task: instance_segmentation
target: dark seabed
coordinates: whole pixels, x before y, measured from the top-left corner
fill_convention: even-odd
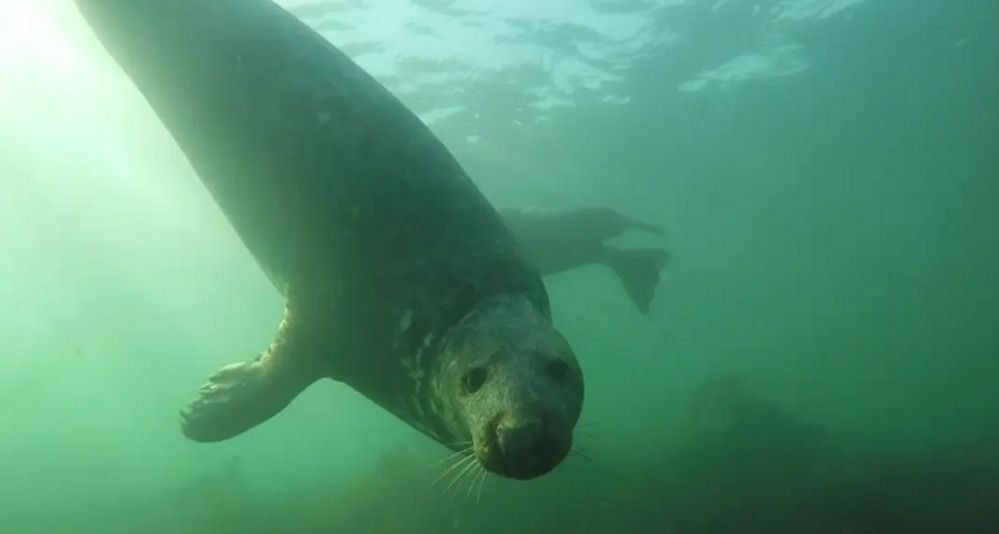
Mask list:
[[[283,309],[276,294],[153,113],[95,40],[70,2],[59,0],[0,0],[0,346],[0,533],[538,532],[759,533],[986,533],[999,526],[999,392],[999,92],[999,3],[985,0],[551,0],[547,2],[467,0],[281,1],[375,75],[433,128],[496,206],[609,206],[666,228],[667,236],[627,235],[622,244],[667,247],[672,255],[649,316],[637,312],[610,271],[596,265],[546,279],[557,323],[572,343],[587,375],[587,397],[574,454],[552,474],[530,482],[445,476],[448,452],[339,383],[318,383],[272,421],[230,441],[206,446],[184,440],[176,412],[218,366],[253,356],[270,342]]]

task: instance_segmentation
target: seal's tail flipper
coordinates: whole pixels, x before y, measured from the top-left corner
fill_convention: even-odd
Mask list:
[[[225,366],[201,387],[198,397],[181,413],[183,434],[191,439],[200,442],[217,442],[236,436],[276,415],[302,391],[321,376],[316,370],[307,364],[310,355],[296,354],[301,351],[288,335],[288,321],[286,316],[277,339],[264,354],[253,360]]]
[[[665,231],[660,227],[653,224],[634,219],[628,219],[628,225],[633,228],[641,230],[656,235],[665,235]]]
[[[659,249],[622,250],[611,247],[606,247],[605,262],[616,274],[622,282],[629,296],[637,308],[644,314],[648,314],[657,284],[660,280],[660,274],[669,258],[667,251]]]

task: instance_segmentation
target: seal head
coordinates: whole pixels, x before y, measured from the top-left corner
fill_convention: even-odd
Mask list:
[[[439,413],[452,435],[472,443],[474,453],[483,467],[502,476],[518,479],[530,479],[547,473],[560,463],[571,450],[573,429],[580,415],[584,394],[582,372],[567,341],[552,325],[549,319],[523,296],[499,296],[483,302],[446,333],[434,377]]]

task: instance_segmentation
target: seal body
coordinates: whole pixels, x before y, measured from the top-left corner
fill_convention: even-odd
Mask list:
[[[531,386],[488,408],[489,414],[468,414],[430,385],[443,364],[444,345],[451,332],[468,317],[501,316],[522,335],[559,351],[532,354],[532,358],[558,359],[579,375],[572,352],[551,325],[548,299],[537,271],[524,260],[502,220],[435,136],[388,91],[312,29],[269,0],[75,0],[101,42],[149,102],[252,254],[287,301],[286,315],[275,342],[257,358],[222,368],[183,414],[183,431],[198,442],[231,438],[279,412],[303,387],[324,376],[341,380],[423,432],[447,445],[480,439],[476,453],[487,467],[488,444],[502,442],[497,423],[561,416],[557,424],[544,423],[519,450],[530,461],[530,446],[567,448],[582,401],[582,375],[552,386],[524,376]],[[504,363],[501,356],[480,354],[481,343],[447,360],[452,369],[487,363],[486,383]],[[524,412],[515,395],[547,396],[559,410]],[[530,478],[555,466],[549,459],[528,470],[512,469],[513,477]],[[474,336],[498,335],[497,353],[512,354],[498,330],[479,325]],[[462,389],[463,375],[443,387]],[[558,428],[570,437],[551,435]]]

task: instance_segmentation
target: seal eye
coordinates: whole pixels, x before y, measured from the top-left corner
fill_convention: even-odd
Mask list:
[[[484,384],[487,378],[487,370],[483,367],[475,367],[465,374],[463,381],[465,389],[468,394],[472,394],[478,391]]]
[[[562,360],[554,360],[548,363],[547,370],[550,377],[557,381],[563,381],[569,376],[570,369],[567,363]]]

